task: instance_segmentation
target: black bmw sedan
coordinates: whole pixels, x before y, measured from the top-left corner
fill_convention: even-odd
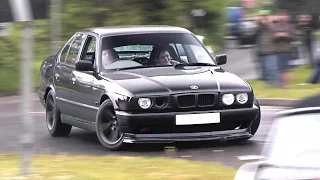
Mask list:
[[[254,95],[253,89],[246,81],[219,67],[227,61],[226,55],[212,56],[193,33],[184,28],[168,26],[119,26],[117,27],[99,27],[86,29],[76,32],[61,48],[58,52],[51,55],[42,62],[40,74],[40,86],[38,93],[41,102],[46,110],[46,120],[49,133],[53,136],[66,136],[71,132],[72,126],[95,132],[102,145],[111,150],[117,150],[127,143],[167,143],[181,141],[246,140],[252,137],[259,127],[261,114],[259,105]]]

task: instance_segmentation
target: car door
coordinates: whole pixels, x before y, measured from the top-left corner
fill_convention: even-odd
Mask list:
[[[78,121],[81,121],[85,123],[89,123],[92,125],[94,125],[95,118],[98,108],[94,106],[94,98],[93,91],[95,87],[93,86],[94,76],[93,71],[84,71],[72,70],[71,74],[71,78],[72,100],[77,102],[77,112],[74,113]],[[94,64],[95,55],[96,51],[96,37],[88,35],[86,40],[83,46],[81,55],[80,55],[79,59],[89,61]]]
[[[54,70],[54,77],[53,81],[55,90],[56,98],[56,102],[62,115],[66,114],[68,108],[67,108],[69,104],[67,100],[69,96],[70,88],[70,83],[69,78],[70,80],[70,68],[66,63],[66,61],[70,47],[75,37],[76,36],[72,36],[67,42],[58,55],[57,59],[57,63]]]
[[[73,88],[72,90],[71,75],[72,72],[75,68],[75,63],[78,59],[80,54],[82,45],[85,41],[86,35],[82,33],[76,33],[72,41],[66,46],[70,46],[67,54],[64,61],[63,62],[60,56],[60,60],[59,65],[56,66],[55,74],[55,78],[57,90],[57,101],[59,108],[60,111],[64,117],[69,117],[69,119],[74,117],[78,114],[76,113],[78,110],[76,105],[79,104],[77,99],[74,97]]]

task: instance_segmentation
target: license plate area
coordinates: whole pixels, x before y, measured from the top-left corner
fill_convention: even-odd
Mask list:
[[[220,113],[202,113],[200,114],[188,114],[176,115],[176,125],[190,125],[203,124],[207,124],[220,123]]]

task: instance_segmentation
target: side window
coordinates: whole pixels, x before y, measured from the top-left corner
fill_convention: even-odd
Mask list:
[[[70,65],[74,65],[77,60],[78,55],[81,48],[82,43],[85,39],[86,36],[83,34],[80,34],[76,35],[73,42],[72,43],[65,63]]]
[[[92,53],[96,51],[96,38],[95,37],[91,37],[91,40],[89,45],[88,48],[87,52],[92,52]]]
[[[74,38],[72,38],[68,40],[67,44],[61,52],[60,57],[60,61],[61,63],[65,63],[66,58],[70,48],[70,46]]]
[[[96,46],[96,38],[92,36],[88,36],[88,37],[84,46],[83,53],[82,51],[81,58],[82,60],[86,60],[94,62],[95,58]]]

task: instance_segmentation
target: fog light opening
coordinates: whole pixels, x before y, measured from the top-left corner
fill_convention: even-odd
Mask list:
[[[167,105],[168,101],[167,98],[155,98],[155,102],[154,102],[157,107],[159,108],[163,108]]]

